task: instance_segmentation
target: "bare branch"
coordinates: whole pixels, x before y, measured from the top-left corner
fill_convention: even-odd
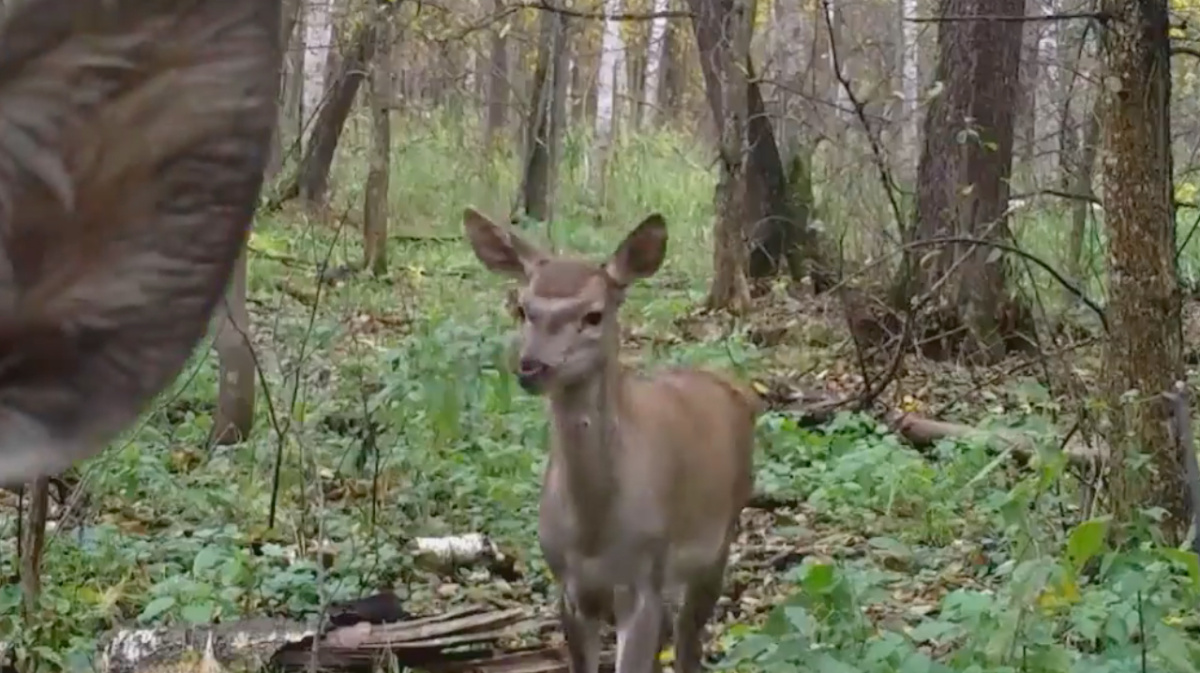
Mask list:
[[[911,241],[904,246],[908,249],[952,244],[962,244],[984,246],[1001,250],[1018,256],[1041,268],[1065,289],[1076,297],[1098,316],[1106,333],[1110,330],[1104,309],[1088,297],[1075,284],[1068,280],[1048,263],[1036,256],[1014,245],[980,238],[961,236],[948,236],[930,239]]]
[[[905,17],[904,20],[915,23],[938,23],[983,21],[1014,22],[1041,22],[1079,20],[1083,19],[1094,20],[1104,23],[1112,19],[1109,14],[1101,12],[1080,12],[1078,13],[1065,13],[1042,15],[1009,16],[1005,15],[952,15],[937,17]]]

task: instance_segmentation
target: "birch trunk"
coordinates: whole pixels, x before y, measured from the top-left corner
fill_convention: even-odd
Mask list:
[[[313,119],[322,102],[325,93],[327,66],[332,40],[332,10],[333,0],[306,0],[304,7],[304,52],[301,118],[306,126]]]
[[[595,125],[595,157],[591,163],[592,171],[590,182],[599,204],[605,203],[606,197],[605,191],[608,161],[614,137],[620,103],[623,98],[624,72],[624,45],[620,30],[620,23],[614,20],[606,20],[603,27],[599,71],[596,84],[597,110]],[[622,10],[622,0],[605,0],[605,13],[609,15],[619,14]]]
[[[656,117],[659,110],[659,100],[662,83],[664,50],[666,43],[667,19],[662,16],[657,16],[651,22],[649,38],[647,48],[647,56],[644,77],[643,112],[642,119],[645,126],[653,126]],[[653,0],[653,13],[662,14],[668,10],[670,0]]]
[[[919,89],[920,85],[919,58],[919,24],[909,20],[919,14],[919,0],[900,0],[901,18],[901,92],[903,97],[901,127],[901,151],[902,165],[901,174],[911,177],[915,175],[920,149]]]
[[[835,115],[839,117],[845,117],[852,108],[849,95],[841,81],[846,75],[845,50],[840,40],[841,24],[838,4],[840,0],[823,0],[827,23],[823,32],[829,33],[829,52],[827,56],[831,71],[834,75],[832,84],[833,88],[832,97],[836,107]],[[828,30],[831,25],[833,30]]]
[[[1059,90],[1060,69],[1058,59],[1059,23],[1054,21],[1040,21],[1036,50],[1038,60],[1036,70],[1034,124],[1036,142],[1034,167],[1039,185],[1046,184],[1056,170],[1060,119],[1056,105],[1056,95]],[[1050,16],[1059,13],[1058,0],[1036,0],[1036,11],[1043,16]]]

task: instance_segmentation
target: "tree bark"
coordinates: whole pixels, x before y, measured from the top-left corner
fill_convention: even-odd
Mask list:
[[[594,152],[589,180],[599,212],[604,212],[607,201],[607,184],[608,164],[625,94],[624,87],[625,52],[620,23],[615,20],[606,20],[603,25],[599,71],[595,86],[597,105],[594,133]],[[623,3],[619,0],[604,0],[605,13],[614,15],[622,12]]]
[[[303,0],[304,24],[303,86],[301,118],[305,124],[310,123],[315,117],[326,95],[327,68],[329,55],[333,50],[333,39],[332,0]]]
[[[708,68],[719,78],[715,87],[710,84],[709,91],[716,90],[723,94],[719,102],[720,115],[714,115],[721,127],[720,163],[721,170],[714,196],[716,216],[714,227],[714,274],[707,301],[708,308],[740,314],[748,310],[750,298],[746,275],[747,259],[743,233],[753,216],[749,208],[749,166],[752,149],[749,116],[752,112],[749,96],[748,72],[741,66],[748,62],[753,9],[741,0],[722,2],[724,10],[715,27],[720,38],[714,47],[701,52],[716,62]],[[701,4],[710,4],[704,0],[697,0]],[[702,30],[697,23],[698,36]]]
[[[668,47],[666,39],[668,24],[666,17],[656,17],[651,21],[646,52],[646,59],[642,91],[643,108],[639,124],[652,127],[659,113],[660,95],[663,89],[665,55]],[[653,0],[652,7],[656,14],[666,13],[669,6],[669,0]]]
[[[363,233],[364,237],[364,268],[368,268],[377,278],[386,275],[388,268],[387,246],[389,201],[391,123],[390,112],[392,101],[391,45],[393,33],[393,22],[390,14],[382,14],[377,18],[380,22],[380,45],[373,63],[370,96],[371,100],[372,136],[370,157],[364,197]]]
[[[494,150],[507,125],[507,117],[510,95],[507,32],[510,24],[507,20],[494,28],[491,38],[491,49],[487,83],[487,112],[485,130],[485,145],[490,150]],[[493,0],[493,10],[499,12],[503,6],[503,0]]]
[[[1085,275],[1083,265],[1088,215],[1092,210],[1092,201],[1081,198],[1094,196],[1093,177],[1098,147],[1101,140],[1100,135],[1101,127],[1098,111],[1092,109],[1086,120],[1082,144],[1071,169],[1074,174],[1068,192],[1081,197],[1071,204],[1072,222],[1068,253],[1068,269],[1071,280],[1077,284],[1083,283]],[[1070,292],[1070,301],[1076,301],[1078,297]]]
[[[934,79],[943,83],[942,91],[932,100],[926,115],[924,145],[919,165],[916,201],[917,225],[907,233],[917,241],[956,236],[996,240],[1009,239],[1006,215],[1013,155],[1014,105],[1018,93],[1022,27],[1018,21],[948,21],[939,24],[939,59]],[[929,328],[939,334],[961,333],[960,326],[966,326],[973,338],[967,343],[956,337],[930,341],[930,356],[951,357],[961,352],[991,360],[1001,357],[1023,330],[1028,315],[1015,300],[1007,295],[1005,266],[993,249],[952,243],[937,249],[910,247],[900,277],[900,306],[909,307],[913,299],[936,291]],[[1023,16],[1024,0],[941,0],[940,14],[955,16]]]
[[[525,216],[544,223],[552,218],[553,195],[557,182],[557,165],[565,105],[566,74],[564,66],[566,58],[567,16],[561,12],[545,11],[540,15],[539,48],[534,75],[530,117],[527,128],[525,160],[522,185],[523,205]]]
[[[920,102],[919,37],[920,25],[907,19],[917,15],[918,9],[918,0],[898,0],[898,6],[901,16],[900,79],[901,83],[900,90],[903,96],[900,139],[902,161],[899,173],[908,181],[912,181],[920,154],[920,137],[919,114]]]
[[[805,240],[805,234],[788,230],[798,225],[788,214],[786,189],[787,183],[780,153],[748,51],[739,68],[742,72],[733,81],[746,83],[746,92],[732,92],[737,100],[746,99],[748,107],[749,154],[745,168],[747,185],[737,188],[747,190],[747,211],[744,221],[746,245],[749,249],[747,271],[752,278],[764,278],[776,275],[782,270],[788,240]],[[726,62],[730,41],[721,33],[723,21],[734,12],[734,0],[688,0],[704,78],[706,97],[718,128],[723,128],[726,112],[725,100],[730,94],[724,91],[725,72],[719,64]]]
[[[1101,10],[1111,17],[1102,40],[1105,69],[1103,114],[1105,219],[1109,234],[1110,289],[1108,306],[1111,335],[1107,360],[1112,452],[1110,481],[1114,514],[1122,521],[1130,522],[1141,507],[1158,505],[1168,512],[1165,528],[1169,545],[1176,545],[1186,531],[1188,516],[1184,470],[1167,432],[1168,405],[1158,396],[1184,375],[1182,356],[1181,300],[1175,261],[1175,230],[1172,197],[1172,172],[1169,136],[1170,67],[1167,0],[1103,0]],[[1135,466],[1135,454],[1149,454],[1151,470]]]
[[[40,477],[32,482],[31,487],[27,490],[29,507],[21,543],[20,578],[22,601],[22,618],[28,622],[34,621],[39,603],[41,586],[41,560],[43,555],[49,507],[49,477]]]
[[[250,319],[246,304],[247,282],[247,252],[244,248],[236,263],[222,308],[216,341],[219,369],[218,399],[209,443],[226,445],[242,442],[249,438],[254,425],[256,371],[255,360],[250,341]]]

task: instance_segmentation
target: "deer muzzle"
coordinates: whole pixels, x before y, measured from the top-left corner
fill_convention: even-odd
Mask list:
[[[542,391],[551,369],[548,365],[539,359],[523,356],[519,360],[517,370],[518,384],[528,393],[537,395]]]

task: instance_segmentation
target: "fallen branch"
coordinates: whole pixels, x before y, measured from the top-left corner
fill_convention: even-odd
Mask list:
[[[971,439],[996,445],[1003,450],[1009,450],[1018,457],[1027,460],[1037,455],[1037,448],[1033,437],[1022,431],[1009,428],[995,428],[985,429],[957,423],[931,419],[912,413],[891,413],[884,421],[892,431],[917,449],[929,448],[942,439]],[[1080,465],[1090,465],[1102,458],[1105,452],[1102,448],[1093,447],[1072,436],[1062,449],[1072,463]]]

